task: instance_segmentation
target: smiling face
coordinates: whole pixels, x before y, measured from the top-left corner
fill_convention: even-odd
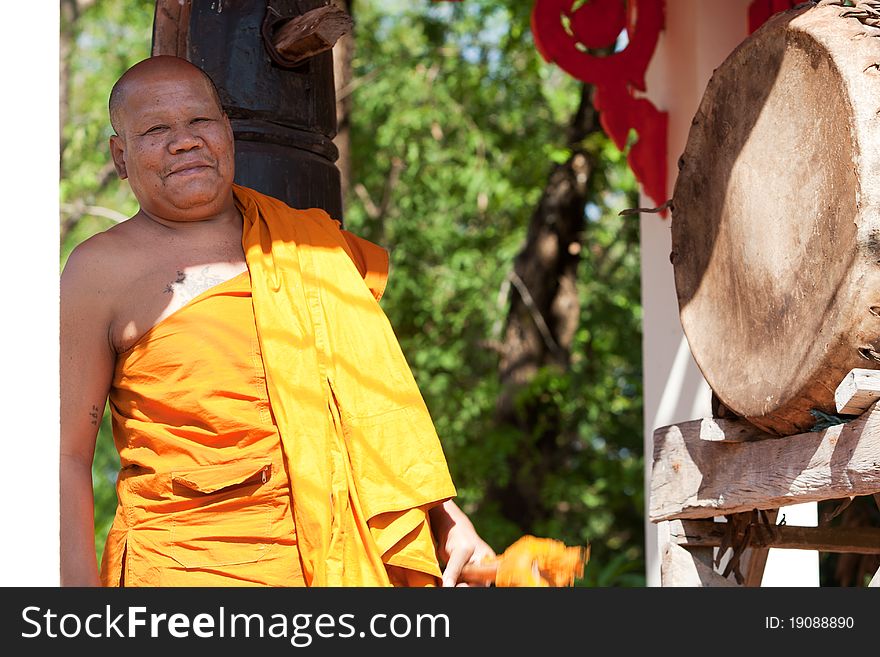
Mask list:
[[[229,121],[219,104],[215,94],[202,72],[184,60],[162,57],[144,61],[129,70],[122,78],[115,93],[111,114],[117,134],[110,138],[111,153],[119,176],[127,179],[143,211],[156,218],[172,221],[195,221],[213,218],[233,207],[231,186],[234,178],[234,137]]]

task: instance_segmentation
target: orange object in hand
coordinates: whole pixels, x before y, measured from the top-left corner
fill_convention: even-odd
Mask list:
[[[569,547],[557,540],[526,535],[519,539],[504,551],[502,555],[484,563],[466,565],[462,570],[462,579],[472,584],[493,584],[499,587],[551,587],[572,586],[577,578],[582,577],[590,552],[590,547]]]

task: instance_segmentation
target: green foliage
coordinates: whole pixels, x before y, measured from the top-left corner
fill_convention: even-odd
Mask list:
[[[383,243],[392,253],[392,277],[383,302],[432,413],[458,487],[459,501],[494,548],[500,551],[524,533],[559,538],[570,544],[592,544],[592,556],[583,585],[628,586],[644,584],[640,294],[637,220],[617,216],[618,210],[635,205],[635,185],[621,153],[601,134],[582,145],[597,161],[580,273],[581,319],[569,371],[542,370],[517,400],[533,421],[530,433],[494,425],[493,412],[499,392],[498,355],[488,346],[499,339],[508,308],[501,289],[525,237],[526,227],[553,167],[571,157],[565,132],[580,99],[577,82],[540,60],[528,29],[528,3],[483,0],[458,4],[414,3],[393,11],[385,2],[356,3],[355,79],[360,81],[352,100],[353,178],[373,200],[391,194],[385,214],[371,217],[363,203],[364,192],[347,200],[347,227]],[[513,479],[533,482],[542,521],[527,527],[520,518],[506,518],[486,495],[489,482],[501,485]],[[539,435],[548,427],[564,427],[557,438],[557,453],[547,458],[534,448]],[[390,191],[389,174],[396,159],[404,166]]]
[[[127,185],[118,180],[112,169],[108,143],[112,130],[109,123],[107,104],[110,89],[115,81],[127,68],[150,55],[152,23],[155,2],[148,0],[96,0],[69,27],[72,37],[71,52],[66,63],[70,80],[66,122],[62,129],[60,200],[64,240],[61,246],[61,266],[75,246],[88,237],[135,213],[137,204]]]
[[[103,552],[105,540],[114,518],[117,504],[115,485],[120,466],[119,456],[113,443],[109,405],[106,406],[98,435],[92,469],[95,510],[95,534],[96,552],[100,563]]]

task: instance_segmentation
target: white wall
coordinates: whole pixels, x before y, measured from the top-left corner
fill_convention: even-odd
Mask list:
[[[656,428],[711,415],[711,392],[692,357],[681,327],[671,265],[669,259],[671,248],[670,218],[662,219],[659,214],[643,214],[640,219],[641,233],[642,272],[645,463],[646,492],[650,490],[650,473],[653,449],[653,432]],[[672,196],[679,155],[683,152],[691,122],[713,71],[747,35],[747,10],[751,0],[666,0],[666,25],[647,73],[648,96],[658,108],[669,112],[668,151],[668,199]],[[818,552],[797,550],[770,550],[763,585],[818,585]],[[648,521],[646,500],[646,553],[648,586],[660,586],[660,551],[666,538],[666,523],[655,524]],[[787,524],[816,525],[816,504],[784,508]],[[642,207],[657,205],[653,200],[642,197]]]
[[[2,280],[4,284],[2,321],[0,325],[3,376],[0,394],[3,450],[0,460],[0,494],[3,500],[3,539],[0,543],[0,586],[56,586],[58,582],[58,437],[59,433],[58,330],[59,235],[58,192],[58,41],[50,38],[34,47],[32,27],[37,25],[49,35],[58,33],[58,5],[49,3],[6,3],[0,29],[0,54],[4,62],[4,85],[11,90],[2,106],[3,156],[0,160],[0,178],[4,183]]]

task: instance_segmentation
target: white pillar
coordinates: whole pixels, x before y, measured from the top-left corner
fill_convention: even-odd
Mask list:
[[[4,197],[4,215],[8,221],[1,275],[5,281],[4,319],[0,326],[0,343],[4,344],[2,402],[4,456],[0,460],[0,491],[3,501],[3,537],[0,554],[0,586],[53,587],[59,584],[58,495],[59,392],[58,301],[59,289],[58,156],[58,49],[50,38],[47,47],[33,48],[31,32],[21,26],[38,24],[51,34],[59,30],[58,8],[45,3],[13,3],[4,6],[5,14],[0,29],[0,51],[6,62],[21,62],[4,68],[5,82],[11,89],[22,90],[3,104],[0,123],[14,128],[5,132],[3,145],[6,155],[0,162],[0,174],[9,193]]]

